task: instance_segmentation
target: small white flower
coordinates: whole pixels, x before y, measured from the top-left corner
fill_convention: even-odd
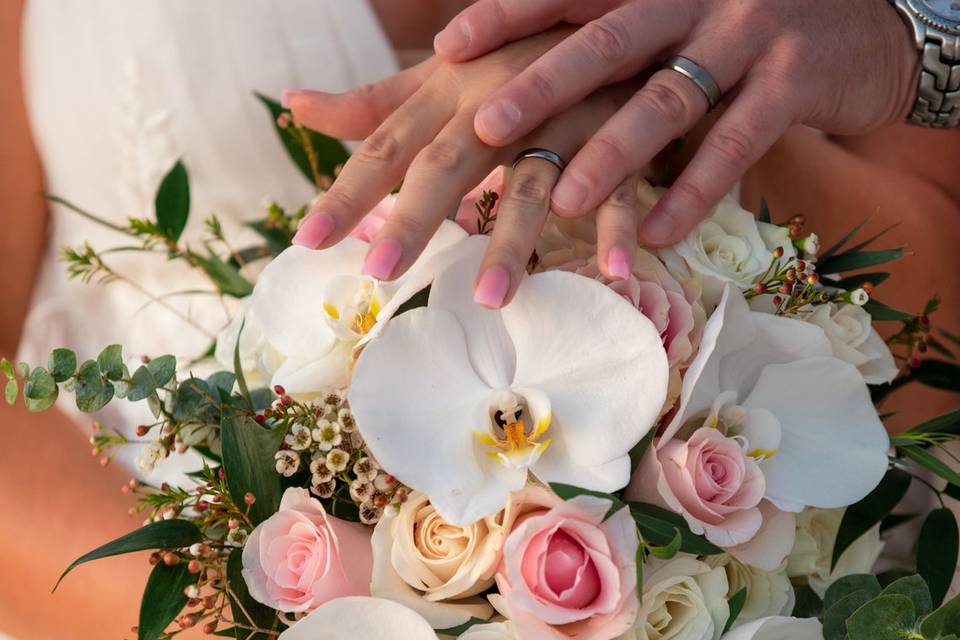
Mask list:
[[[198,558],[201,554],[202,548],[200,543],[195,543],[189,547],[189,553],[193,556]]]
[[[327,482],[333,478],[333,472],[329,470],[326,464],[326,455],[322,452],[314,452],[309,468],[313,478],[313,482],[318,483]]]
[[[353,468],[354,475],[356,476],[357,480],[368,483],[372,482],[378,476],[379,467],[375,461],[368,457],[364,457],[357,461]]]
[[[311,487],[312,492],[322,499],[326,499],[332,497],[336,489],[337,481],[332,479],[326,482],[313,483]]]
[[[248,537],[248,533],[245,529],[239,528],[234,529],[230,529],[226,537],[225,544],[239,548],[243,547]]]
[[[199,588],[196,584],[191,584],[186,588],[184,592],[187,597],[193,599],[198,598],[200,593]]]
[[[275,455],[277,473],[286,477],[292,476],[299,470],[300,464],[300,457],[297,452],[285,449],[278,451]]]
[[[383,509],[375,506],[372,500],[369,500],[360,505],[359,512],[360,519],[363,524],[372,525],[377,523],[383,515]]]
[[[356,428],[356,424],[352,414],[349,408],[342,408],[338,411],[337,420],[339,422],[341,429],[344,433],[353,433]]]
[[[350,484],[350,495],[353,500],[358,503],[363,503],[371,498],[376,491],[371,483],[359,480],[356,480]]]
[[[344,396],[343,392],[338,389],[328,389],[323,392],[318,402],[322,409],[324,414],[333,413],[337,412],[343,404]]]
[[[392,488],[396,482],[394,478],[388,474],[381,472],[375,477],[373,484],[378,491],[385,492]]]
[[[318,444],[318,448],[322,451],[328,451],[335,447],[340,445],[342,441],[341,429],[338,423],[323,419],[319,421],[312,434],[313,438]]]
[[[821,249],[819,238],[815,233],[811,233],[810,235],[804,238],[802,248],[803,251],[806,256],[815,256]]]
[[[349,462],[349,455],[341,449],[333,449],[326,455],[326,465],[329,470],[334,473],[338,473],[345,470]]]
[[[168,453],[166,448],[158,442],[153,442],[143,448],[135,461],[137,468],[145,475],[149,475],[153,473],[166,458]]]
[[[868,294],[864,288],[858,288],[851,292],[850,293],[850,302],[855,305],[863,307],[870,299]]]
[[[285,443],[293,450],[300,451],[307,449],[312,444],[311,431],[306,425],[297,423],[293,425],[290,431],[284,438]]]

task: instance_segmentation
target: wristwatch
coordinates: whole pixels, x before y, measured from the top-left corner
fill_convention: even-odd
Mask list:
[[[922,63],[917,100],[913,111],[908,118],[908,122],[926,127],[949,128],[960,127],[960,0],[890,0],[905,17],[913,32],[916,45],[921,54]]]

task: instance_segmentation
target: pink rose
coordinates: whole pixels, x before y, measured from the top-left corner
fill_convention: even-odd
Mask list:
[[[611,506],[609,500],[583,495],[559,504],[548,510],[520,519],[504,545],[504,558],[496,577],[503,608],[508,612],[518,639],[549,639],[608,640],[630,630],[638,608],[635,559],[638,543],[635,523],[624,508],[604,522],[604,517]]]
[[[763,521],[759,506],[765,490],[765,479],[757,461],[747,455],[739,439],[726,437],[716,428],[700,427],[686,441],[675,439],[648,449],[626,491],[627,498],[661,505],[681,514],[694,533],[703,534],[713,543],[723,548],[746,543],[756,535]]]
[[[247,539],[242,556],[242,574],[252,597],[267,606],[285,612],[310,611],[333,599],[346,596],[368,596],[372,570],[371,530],[361,525],[328,516],[320,502],[310,496],[306,489],[289,487],[284,494],[278,512],[256,527]]]

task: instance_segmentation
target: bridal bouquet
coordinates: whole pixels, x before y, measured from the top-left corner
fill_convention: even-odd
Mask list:
[[[608,282],[596,266],[596,230],[590,221],[550,219],[514,301],[500,311],[474,305],[471,286],[496,217],[497,193],[480,188],[438,231],[418,262],[396,282],[381,282],[360,274],[367,243],[393,206],[389,196],[349,239],[324,252],[287,245],[304,210],[291,215],[271,203],[268,218],[252,225],[264,238],[262,246],[230,250],[214,217],[202,252],[179,239],[190,209],[187,172],[179,163],[161,184],[154,217],[131,220],[126,233],[203,271],[222,297],[236,300],[234,316],[204,360],[184,365],[171,355],[129,361],[116,344],[84,362],[68,349],[55,349],[46,368],[5,365],[7,399],[41,411],[69,392],[81,410],[93,413],[115,399],[147,402],[156,420],[137,427],[138,442],[100,425],[92,438],[96,454],[108,456],[114,446],[138,446],[145,478],[169,457],[192,448],[204,458],[189,487],[131,480],[147,522],[71,564],[147,549],[154,567],[144,591],[137,634],[140,639],[170,638],[188,627],[239,639],[403,638],[607,640],[941,639],[960,638],[960,598],[949,592],[958,556],[957,521],[942,499],[960,496],[960,474],[944,444],[960,436],[960,411],[888,437],[877,405],[894,389],[917,382],[958,391],[957,338],[930,328],[936,299],[917,315],[894,310],[871,297],[888,274],[863,271],[902,256],[901,249],[873,250],[857,238],[864,224],[825,251],[800,216],[775,224],[765,206],[758,220],[729,197],[680,244],[660,252],[639,249],[629,279]],[[340,144],[299,127],[274,102],[264,99],[295,162],[322,189],[347,155]],[[71,273],[89,279],[116,279],[103,253],[86,246],[64,252]],[[926,487],[939,508],[900,504],[913,481]],[[649,208],[660,191],[645,183],[639,196]],[[265,262],[254,284],[244,266]],[[898,327],[881,339],[874,321]]]

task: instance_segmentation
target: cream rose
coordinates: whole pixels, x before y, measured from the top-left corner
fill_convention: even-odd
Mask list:
[[[382,518],[375,528],[372,539],[373,557],[372,595],[398,601],[426,618],[434,628],[443,629],[461,625],[473,618],[489,619],[494,610],[487,601],[476,596],[493,585],[495,572],[501,560],[504,542],[517,517],[532,510],[547,509],[561,500],[543,488],[531,486],[512,494],[504,510],[466,526],[459,526],[448,523],[437,513],[425,494],[413,492],[395,515]]]
[[[856,366],[868,384],[886,384],[892,382],[899,372],[892,354],[885,342],[872,326],[872,319],[869,313],[861,307],[854,304],[837,305],[830,303],[818,307],[807,317],[807,321],[823,329],[832,346],[834,356]]]
[[[870,572],[884,545],[880,538],[878,525],[859,538],[845,550],[831,572],[831,563],[835,541],[845,509],[824,509],[808,508],[797,515],[796,537],[793,548],[787,559],[787,572],[790,577],[808,576],[810,587],[822,597],[831,583],[843,576]]]
[[[728,585],[725,571],[722,567],[712,568],[707,564],[689,556],[681,556],[662,563],[652,562],[646,567],[642,601],[634,628],[617,640],[718,640],[729,616],[727,600]]]
[[[726,574],[728,584],[727,599],[732,598],[740,589],[746,588],[746,599],[742,609],[735,622],[736,626],[768,616],[790,614],[795,603],[795,595],[784,565],[774,572],[768,572],[744,564],[728,554],[721,554],[707,557],[705,562],[712,567],[722,567]]]

